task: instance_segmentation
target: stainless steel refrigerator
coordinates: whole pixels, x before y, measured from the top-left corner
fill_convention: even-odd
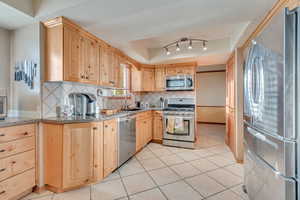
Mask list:
[[[244,67],[244,136],[245,158],[245,171],[244,184],[250,200],[293,200],[298,199],[297,195],[299,192],[298,176],[299,156],[299,138],[298,136],[300,123],[300,67],[299,58],[300,31],[299,27],[300,19],[299,15],[300,8],[290,11],[283,9],[280,13],[273,18],[261,34],[253,40],[251,47],[244,52],[247,56]]]

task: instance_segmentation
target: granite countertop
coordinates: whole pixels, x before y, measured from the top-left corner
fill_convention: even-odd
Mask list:
[[[94,122],[112,119],[122,117],[128,116],[143,112],[148,111],[157,110],[159,111],[163,109],[159,108],[147,108],[149,109],[144,109],[133,111],[126,111],[120,112],[116,114],[110,115],[100,115],[102,114],[95,116],[80,116],[62,117],[57,117],[43,118],[41,121],[45,123],[65,124],[75,123],[79,123]]]
[[[35,123],[40,121],[40,119],[26,118],[13,117],[9,117],[3,120],[0,120],[0,127],[6,127],[18,125],[22,125],[26,124]]]

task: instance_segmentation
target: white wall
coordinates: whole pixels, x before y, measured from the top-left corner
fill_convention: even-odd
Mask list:
[[[200,106],[225,106],[226,100],[226,72],[206,72],[204,73],[197,73],[196,76],[197,92],[196,90],[197,96],[197,105]]]
[[[10,78],[9,73],[10,75],[10,31],[0,28],[0,89],[4,89],[8,90],[9,86]]]
[[[13,31],[12,30],[11,39],[11,93],[12,97],[10,103],[10,116],[36,117],[40,117],[41,112],[40,89],[40,23],[36,23]],[[34,90],[30,89],[24,82],[17,82],[13,80],[15,69],[14,71],[15,63],[26,60],[33,60],[38,65],[37,76],[34,81]]]

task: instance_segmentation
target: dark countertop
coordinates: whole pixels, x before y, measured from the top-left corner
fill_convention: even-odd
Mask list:
[[[143,109],[135,111],[126,111],[122,112],[112,115],[106,115],[88,116],[84,116],[86,117],[80,116],[62,117],[57,117],[45,118],[41,120],[42,122],[47,123],[63,124],[78,123],[82,123],[95,122],[107,120],[122,117],[124,117],[147,111],[158,110],[163,110],[160,108],[151,108],[147,109]]]
[[[4,120],[0,120],[0,127],[6,127],[20,125],[35,123],[39,122],[40,120],[41,119],[25,118],[13,117],[9,117]]]

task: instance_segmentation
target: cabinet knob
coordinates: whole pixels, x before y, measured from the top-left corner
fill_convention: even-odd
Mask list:
[[[5,149],[1,149],[0,152],[1,153],[5,152],[6,150]]]
[[[107,126],[109,125],[105,125],[105,128],[109,127]]]
[[[98,130],[98,128],[97,127],[93,127],[93,130]]]
[[[29,132],[26,132],[22,134],[25,136],[30,135],[27,133]]]
[[[4,190],[0,192],[0,195],[2,195],[7,192]]]
[[[0,134],[0,137],[4,137],[6,135],[4,134]]]
[[[2,168],[1,170],[0,168],[0,172],[2,172],[6,170],[6,168]]]

